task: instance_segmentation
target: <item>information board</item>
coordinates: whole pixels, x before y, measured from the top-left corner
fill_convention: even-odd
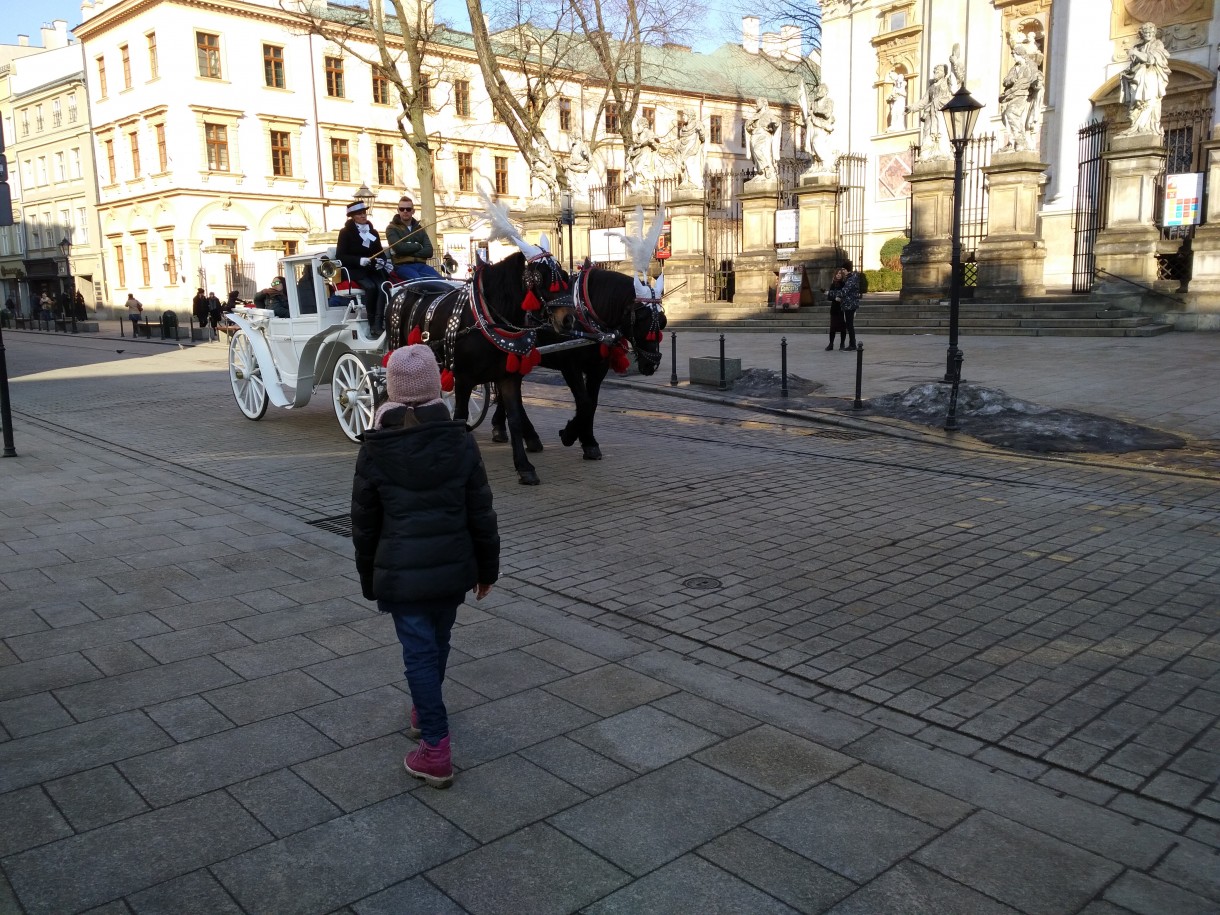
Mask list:
[[[799,227],[798,210],[794,208],[776,210],[774,223],[775,231],[775,242],[776,246],[797,245],[799,240]]]
[[[777,283],[775,302],[775,309],[781,311],[798,310],[804,300],[804,304],[812,304],[812,295],[806,276],[803,263],[783,267],[780,271]]]
[[[1180,173],[1166,176],[1165,193],[1162,224],[1164,227],[1194,225],[1200,223],[1201,205],[1203,190],[1203,173]]]

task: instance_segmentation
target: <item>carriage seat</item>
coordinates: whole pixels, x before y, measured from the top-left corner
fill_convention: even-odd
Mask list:
[[[462,282],[431,278],[411,280],[402,280],[392,284],[392,290],[397,291],[401,289],[417,295],[442,295],[466,285]]]

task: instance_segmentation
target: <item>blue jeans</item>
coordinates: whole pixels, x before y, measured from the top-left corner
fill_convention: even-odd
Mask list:
[[[395,264],[394,271],[399,278],[409,280],[431,278],[439,279],[441,278],[437,271],[429,265],[425,263],[405,263],[396,265]]]
[[[406,677],[414,706],[419,717],[422,737],[428,744],[435,745],[448,734],[447,712],[442,697],[442,687],[450,644],[450,635],[456,616],[457,608],[465,598],[463,593],[447,599],[413,603],[377,602],[380,610],[391,613],[402,649]]]

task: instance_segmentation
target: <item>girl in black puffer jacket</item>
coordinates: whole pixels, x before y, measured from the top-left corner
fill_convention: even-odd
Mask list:
[[[441,789],[453,782],[447,716],[441,693],[451,632],[458,606],[470,589],[481,601],[498,577],[499,539],[491,491],[476,442],[462,421],[453,421],[440,398],[439,369],[430,347],[419,344],[395,350],[387,366],[388,401],[375,414],[374,429],[365,435],[356,465],[351,512],[356,561],[364,596],[392,615],[401,646],[412,700],[410,735],[422,737],[419,746],[403,760],[408,772]]]

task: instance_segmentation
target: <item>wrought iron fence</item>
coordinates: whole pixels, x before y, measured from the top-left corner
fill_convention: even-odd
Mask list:
[[[962,281],[964,287],[972,288],[977,285],[977,249],[987,233],[988,196],[985,176],[983,169],[989,165],[996,140],[995,135],[984,135],[970,140],[966,145],[963,157],[963,174],[961,210],[961,245]]]
[[[233,261],[225,266],[226,286],[226,291],[236,290],[240,298],[247,301],[252,300],[259,287],[255,275],[255,266],[253,262]]]
[[[742,249],[742,206],[740,198],[745,182],[757,173],[752,167],[732,169],[705,170],[704,181],[709,207],[705,223],[704,253],[705,259],[705,297],[712,301],[732,301],[735,290],[734,261]]]
[[[1089,122],[1078,131],[1078,169],[1074,221],[1073,270],[1072,292],[1087,293],[1093,286],[1095,274],[1095,246],[1097,235],[1104,223],[1105,216],[1104,207],[1105,163],[1103,156],[1111,123],[1103,118]]]
[[[857,270],[863,270],[863,255],[865,232],[865,184],[867,157],[862,154],[848,153],[840,156],[836,163],[839,184],[837,204],[838,218],[836,245],[842,258],[849,258]]]
[[[1164,226],[1164,196],[1167,175],[1204,171],[1202,143],[1207,138],[1213,112],[1211,108],[1177,110],[1164,113],[1161,121],[1166,152],[1165,166],[1156,183],[1156,223],[1161,226],[1162,248],[1172,248],[1157,253],[1157,275],[1160,280],[1178,281],[1181,287],[1185,287],[1192,275],[1192,242],[1195,232],[1195,225]]]

